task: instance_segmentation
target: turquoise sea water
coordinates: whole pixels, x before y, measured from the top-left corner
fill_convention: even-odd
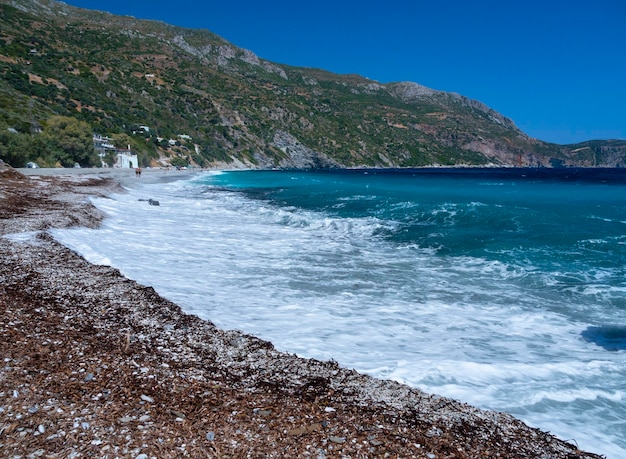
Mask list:
[[[188,310],[225,328],[236,328],[272,341],[279,349],[314,358],[331,359],[378,377],[393,379],[481,407],[509,412],[530,424],[612,458],[626,457],[626,170],[465,170],[424,169],[395,171],[370,170],[323,172],[258,171],[205,173],[189,181],[139,187],[115,198],[95,201],[109,216],[101,230],[78,229],[59,231],[56,237],[94,262],[115,265],[126,275],[150,285]],[[141,198],[157,198],[162,206],[148,206]]]

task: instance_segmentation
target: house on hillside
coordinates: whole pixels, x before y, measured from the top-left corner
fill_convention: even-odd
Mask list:
[[[116,150],[115,146],[112,139],[106,136],[102,136],[101,134],[93,134],[93,140],[94,148],[101,161],[101,167],[108,167],[108,165],[105,161],[107,154]]]
[[[138,168],[138,159],[137,154],[133,154],[131,150],[129,144],[128,149],[116,149],[117,154],[116,161],[113,167],[120,168]]]
[[[113,167],[118,168],[138,168],[138,156],[132,152],[129,144],[128,149],[122,149],[116,148],[111,138],[98,134],[94,134],[93,139],[95,151],[101,159],[102,167],[108,167],[104,159],[110,154],[114,154],[116,159]]]
[[[108,150],[114,150],[115,146],[112,139],[106,136],[102,136],[101,134],[94,134],[93,139],[94,147],[99,156],[104,157],[104,156]]]

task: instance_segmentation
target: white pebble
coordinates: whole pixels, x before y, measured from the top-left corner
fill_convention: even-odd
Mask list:
[[[144,401],[145,401],[149,403],[153,403],[154,401],[154,399],[148,395],[142,394],[140,398]]]

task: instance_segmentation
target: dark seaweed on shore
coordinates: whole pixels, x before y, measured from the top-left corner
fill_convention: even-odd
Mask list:
[[[104,217],[88,201],[87,197],[122,191],[112,179],[88,177],[25,177],[8,167],[0,170],[0,353],[2,357],[0,376],[0,457],[77,457],[209,457],[214,458],[273,457],[296,457],[527,458],[599,458],[545,432],[528,426],[508,414],[486,411],[393,382],[377,380],[330,362],[304,359],[275,350],[272,344],[237,331],[221,331],[211,323],[182,312],[177,305],[161,297],[151,288],[125,278],[114,268],[93,265],[55,241],[45,230],[55,227],[98,226]]]

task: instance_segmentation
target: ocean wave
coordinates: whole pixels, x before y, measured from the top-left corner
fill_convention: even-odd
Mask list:
[[[64,230],[54,236],[100,263],[106,259],[127,276],[155,287],[159,293],[181,305],[184,309],[227,329],[237,328],[271,341],[277,348],[310,358],[338,360],[341,364],[485,407],[517,413],[532,421],[542,421],[542,428],[573,428],[559,421],[578,422],[577,432],[597,431],[608,413],[623,414],[623,380],[626,373],[626,352],[608,350],[581,334],[590,327],[626,323],[626,284],[623,280],[624,253],[616,250],[623,235],[599,232],[596,227],[561,226],[549,215],[563,207],[568,226],[589,223],[566,206],[548,206],[547,214],[533,198],[520,203],[493,203],[489,195],[465,196],[474,190],[453,190],[463,200],[434,199],[447,188],[441,186],[422,200],[402,194],[395,199],[364,199],[371,194],[353,186],[351,199],[332,189],[332,193],[311,195],[294,191],[264,175],[262,185],[239,174],[236,186],[230,186],[228,172],[213,183],[200,181],[151,185],[108,199],[94,201],[108,216],[99,230],[78,229]],[[247,193],[238,188],[243,184],[271,188],[273,193]],[[156,198],[163,205],[155,207],[147,205],[142,198]],[[303,178],[290,181],[312,186]],[[551,420],[542,418],[549,407]],[[624,425],[614,431],[624,433]]]

